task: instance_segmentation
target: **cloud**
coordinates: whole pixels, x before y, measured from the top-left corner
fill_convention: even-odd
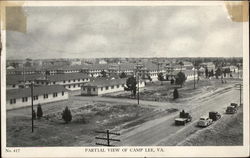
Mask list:
[[[107,40],[104,36],[100,35],[85,35],[81,36],[74,41],[70,42],[67,47],[69,48],[68,51],[72,50],[73,51],[80,52],[84,51],[84,52],[97,50],[100,51],[101,49],[105,49],[103,48],[108,45],[108,41]]]
[[[17,57],[22,58],[28,58],[77,57],[81,58],[88,57],[135,57],[164,56],[168,57],[175,56],[242,56],[242,23],[236,23],[227,18],[227,14],[222,6],[194,6],[142,7],[121,7],[112,6],[108,7],[26,7],[28,29],[26,34],[22,34],[11,31],[7,31],[7,58],[13,58]]]

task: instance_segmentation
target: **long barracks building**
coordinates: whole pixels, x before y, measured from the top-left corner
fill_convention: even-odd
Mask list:
[[[34,86],[33,91],[33,101],[34,105],[41,104],[49,103],[59,101],[67,100],[68,98],[68,90],[63,87],[64,86],[58,85],[55,85],[51,86],[37,86],[39,87]],[[18,88],[20,89],[15,89],[7,90],[6,93],[7,96],[6,101],[6,108],[7,110],[19,108],[24,107],[31,106],[31,88]]]

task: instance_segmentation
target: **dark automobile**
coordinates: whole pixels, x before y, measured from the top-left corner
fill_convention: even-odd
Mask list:
[[[235,106],[228,106],[226,110],[226,114],[232,114],[237,113],[237,108],[236,110]]]
[[[177,117],[175,120],[175,125],[184,125],[189,122],[192,121],[192,118],[190,114],[185,112],[184,109],[181,113],[180,111],[180,115],[178,119]]]
[[[216,121],[220,119],[221,118],[221,114],[217,112],[213,111],[211,112],[209,112],[209,118],[213,120],[214,121]]]

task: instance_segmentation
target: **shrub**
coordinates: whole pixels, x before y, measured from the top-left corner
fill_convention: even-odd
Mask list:
[[[177,85],[181,85],[181,88],[183,84],[187,78],[186,77],[184,73],[183,72],[179,72],[176,77],[176,81],[175,81]]]
[[[62,119],[67,123],[71,121],[72,119],[72,117],[70,109],[66,106],[66,107],[62,114]]]
[[[179,98],[178,90],[176,89],[174,89],[173,95],[173,99],[175,99]]]
[[[40,104],[38,104],[37,111],[37,117],[40,118],[44,115],[43,114],[42,108]]]
[[[36,113],[34,109],[32,112],[32,115],[33,119],[36,119]]]

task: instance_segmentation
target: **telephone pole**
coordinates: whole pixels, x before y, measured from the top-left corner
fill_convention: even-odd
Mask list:
[[[240,89],[240,94],[239,98],[240,96],[240,100],[239,103],[240,101],[239,105],[240,107],[242,103],[241,98],[242,100],[242,89],[243,85],[241,84],[237,84],[235,85],[239,85]]]
[[[95,139],[99,140],[103,140],[107,141],[107,145],[106,143],[96,143],[96,145],[107,146],[114,146],[116,145],[112,145],[111,142],[112,141],[120,142],[122,140],[118,139],[111,138],[110,134],[111,135],[121,136],[120,135],[120,133],[110,132],[112,131],[107,130],[105,131],[96,131],[94,132],[99,133],[106,134],[106,137],[95,137]]]
[[[137,92],[138,106],[139,104],[139,96],[140,98],[139,91],[139,78],[140,80],[139,75],[139,71],[142,67],[143,66],[138,64],[138,62],[136,66],[137,74]]]
[[[242,84],[240,84],[240,107],[241,105],[242,91],[241,93],[242,89]]]
[[[139,106],[139,96],[140,98],[139,91],[139,72],[137,76],[138,76],[138,84],[137,82],[138,86],[138,93],[137,91],[138,104]]]
[[[195,88],[195,66],[194,68],[194,90]]]
[[[32,134],[34,130],[34,123],[33,110],[34,110],[33,107],[33,82],[31,82],[31,108],[32,122]]]

